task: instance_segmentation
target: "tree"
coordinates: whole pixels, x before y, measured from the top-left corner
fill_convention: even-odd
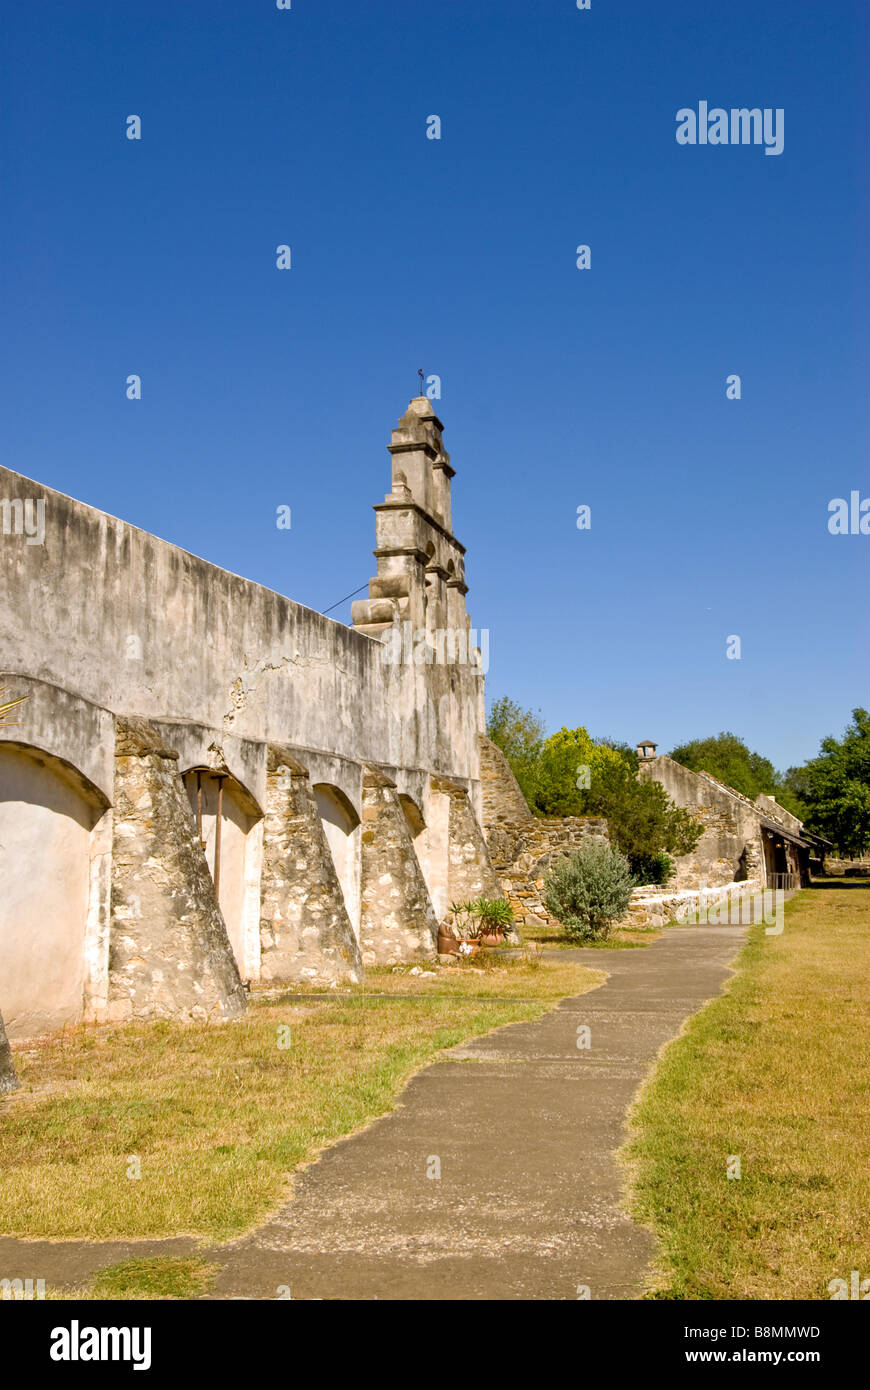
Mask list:
[[[623,764],[623,756],[609,746],[594,742],[584,727],[570,730],[564,727],[543,742],[538,759],[535,788],[535,807],[542,814],[550,816],[588,815],[589,793],[606,776],[608,768]]]
[[[732,733],[723,732],[713,737],[693,740],[672,750],[669,756],[675,761],[697,772],[706,772],[754,801],[760,793],[772,794],[777,790],[778,776],[771,762],[760,754],[749,749],[745,742]]]
[[[692,851],[703,831],[688,811],[674,805],[659,782],[637,780],[637,755],[629,749],[594,741],[583,727],[572,730],[564,728],[546,740],[541,750],[536,780],[535,807],[541,814],[555,816],[580,815],[605,817],[611,840],[628,859],[633,872],[647,881],[658,870],[664,872],[666,867],[659,857],[661,850],[678,856]]]
[[[539,710],[537,714],[524,709],[504,695],[493,702],[487,722],[487,735],[505,754],[527,803],[533,807],[535,791],[538,761],[545,736],[545,726]]]
[[[860,707],[852,711],[852,721],[847,727],[841,740],[830,737],[823,739],[819,756],[796,771],[796,780],[806,801],[808,828],[832,841],[843,856],[859,856],[870,846],[870,712]]]

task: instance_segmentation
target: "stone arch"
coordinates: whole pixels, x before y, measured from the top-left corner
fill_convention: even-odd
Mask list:
[[[243,979],[259,978],[259,907],[262,858],[263,812],[255,799],[244,785],[224,769],[198,765],[183,773],[183,780],[208,866],[214,880],[219,904],[235,959]]]
[[[315,783],[312,788],[324,833],[328,843],[344,899],[346,909],[355,933],[359,932],[360,914],[360,817],[348,796],[336,784]]]
[[[93,920],[102,886],[95,870],[109,804],[105,795],[80,770],[62,758],[28,743],[5,739],[0,744],[0,954],[0,1005],[10,1039],[34,1036],[80,1021],[84,1013],[89,949],[89,925]]]
[[[398,797],[412,841],[416,842],[426,829],[426,822],[422,811],[416,801],[408,794],[400,793]]]

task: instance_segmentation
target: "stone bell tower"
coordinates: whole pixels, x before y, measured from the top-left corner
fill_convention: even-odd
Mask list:
[[[369,597],[352,603],[352,625],[371,637],[381,637],[387,628],[410,622],[414,631],[425,630],[467,634],[471,623],[466,611],[465,549],[453,536],[451,512],[451,479],[455,474],[442,442],[443,426],[425,395],[413,399],[392,434],[389,450],[392,456],[392,486],[384,501],[376,506],[377,574],[369,582]]]

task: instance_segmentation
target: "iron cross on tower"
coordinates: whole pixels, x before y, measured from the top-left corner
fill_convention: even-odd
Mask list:
[[[425,394],[424,389],[424,374],[423,369],[418,369],[417,373],[420,379],[420,395],[421,397]]]

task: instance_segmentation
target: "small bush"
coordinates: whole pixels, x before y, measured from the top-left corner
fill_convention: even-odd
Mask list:
[[[628,861],[622,853],[606,842],[590,840],[569,856],[556,862],[545,877],[543,898],[546,908],[560,923],[569,937],[579,940],[606,938],[613,922],[625,916],[634,882]]]
[[[674,861],[664,850],[657,853],[633,856],[630,860],[630,866],[636,882],[640,884],[648,884],[665,885],[674,874]]]

